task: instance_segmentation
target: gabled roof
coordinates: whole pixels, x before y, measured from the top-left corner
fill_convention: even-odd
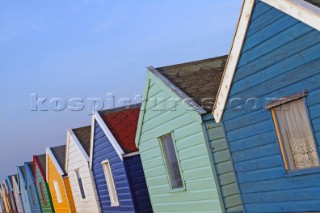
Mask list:
[[[27,162],[27,163],[31,170],[33,175],[34,175],[34,166],[33,161],[29,161],[31,162]]]
[[[65,174],[66,174],[65,167],[65,163],[66,149],[66,145],[61,145],[63,146],[59,146],[50,148],[52,152],[55,159],[59,165],[59,166],[64,173]]]
[[[19,166],[20,172],[21,170],[23,180],[25,181],[26,171],[24,166]]]
[[[63,146],[51,147],[52,148],[47,147],[46,150],[46,157],[50,157],[51,160],[55,166],[59,174],[63,177],[67,175],[66,170],[65,172],[65,167],[66,149],[66,145],[61,145]],[[48,159],[46,159],[46,176],[48,179]]]
[[[148,69],[170,87],[172,87],[173,90],[181,99],[190,98],[196,103],[191,103],[191,107],[197,105],[203,110],[199,111],[202,114],[211,111],[215,101],[217,91],[218,91],[226,61],[228,56],[217,57],[208,59],[191,62],[169,66],[161,67],[154,69],[153,67],[149,67]]]
[[[135,145],[135,139],[140,110],[140,104],[134,105],[106,110],[99,112],[99,114],[110,131],[124,152],[125,153],[130,153],[138,151]]]
[[[43,155],[37,155],[33,157],[36,159],[33,159],[37,161],[37,163],[37,164],[36,163],[36,162],[34,162],[35,164],[36,165],[38,165],[40,170],[40,172],[43,176],[44,179],[46,179],[46,154],[41,154]]]
[[[73,129],[72,130],[76,137],[88,156],[90,155],[90,149],[91,139],[90,141],[91,133],[91,126],[86,126],[84,127]]]
[[[251,20],[251,16],[254,9],[255,4],[256,0],[244,0],[243,5],[238,24],[231,49],[226,65],[223,76],[217,96],[217,99],[213,108],[213,115],[217,124],[221,121],[232,84],[233,78],[234,77],[242,49],[247,32],[248,27]],[[318,0],[260,0],[263,2],[285,13],[310,26],[315,29],[320,31],[320,9]]]

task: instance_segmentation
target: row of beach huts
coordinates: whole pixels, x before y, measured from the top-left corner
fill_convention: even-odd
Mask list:
[[[320,212],[320,167],[319,163],[320,129],[320,2],[315,0],[245,0],[229,56],[224,56],[158,68],[148,67],[143,99],[142,103],[93,113],[91,125],[67,130],[66,143],[56,147],[47,147],[43,155],[34,155],[32,161],[17,166],[17,173],[6,178],[0,185],[0,212],[29,213],[47,212],[68,213],[113,213],[117,212],[134,213],[176,213],[267,212]]]

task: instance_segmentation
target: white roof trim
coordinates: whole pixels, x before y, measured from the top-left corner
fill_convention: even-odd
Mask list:
[[[123,157],[129,157],[141,154],[138,152],[140,151],[135,151],[137,152],[134,152],[123,155]]]
[[[54,155],[49,147],[46,148],[46,152],[47,158],[49,155],[51,159],[57,169],[59,174],[62,176],[66,175],[65,174],[61,168]],[[49,168],[47,164],[47,172],[46,176],[48,180],[48,170]],[[48,158],[47,161],[48,163]]]
[[[303,0],[261,0],[265,3],[287,14],[316,29],[320,32],[320,8],[310,3]]]
[[[242,49],[243,44],[247,31],[249,25],[252,12],[255,4],[255,0],[245,0],[242,7],[242,11],[238,23],[232,46],[226,65],[224,73],[217,96],[216,101],[214,108],[213,115],[218,124],[221,120],[231,86],[232,82],[238,62]]]
[[[87,162],[91,161],[90,160],[89,156],[88,155],[84,149],[80,142],[74,133],[72,129],[68,130],[68,132],[70,137],[69,140],[72,139],[72,140],[75,144],[78,149],[81,153],[83,157],[84,157]]]
[[[95,122],[94,113],[93,111],[91,118],[91,135],[90,142],[91,140],[90,147],[90,160],[89,164],[91,170],[92,167],[93,157],[93,150],[94,140],[95,126]]]
[[[228,60],[225,69],[223,78],[219,90],[216,103],[214,107],[213,115],[217,123],[221,122],[225,107],[231,87],[232,81],[236,71],[236,67],[238,63],[246,34],[249,25],[252,12],[255,4],[255,0],[244,0],[244,2],[238,25]],[[303,0],[263,0],[261,1],[283,12],[320,31],[320,8],[310,3]]]
[[[123,155],[125,154],[124,152],[114,137],[112,133],[109,129],[105,123],[102,119],[98,112],[95,112],[94,115],[94,117],[97,122],[109,140],[115,150],[119,156],[122,161],[123,159]]]

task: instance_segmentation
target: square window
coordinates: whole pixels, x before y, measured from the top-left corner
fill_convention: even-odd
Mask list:
[[[159,138],[161,149],[165,164],[167,172],[171,186],[171,189],[175,189],[184,188],[184,186],[181,173],[180,168],[177,157],[176,150],[174,144],[173,139],[171,134],[167,134]]]
[[[299,99],[284,103],[271,109],[272,114],[276,130],[280,145],[282,155],[286,169],[287,170],[295,170],[311,168],[319,166],[319,158],[314,137],[312,131],[307,109],[304,98],[299,98]]]
[[[111,203],[111,206],[119,206],[119,204],[117,192],[115,185],[115,184],[112,172],[109,161],[108,160],[103,162],[102,163],[102,164],[106,180],[107,184],[107,186]]]

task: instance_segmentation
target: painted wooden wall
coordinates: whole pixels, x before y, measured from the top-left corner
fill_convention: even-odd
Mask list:
[[[15,199],[14,197],[12,184],[10,179],[8,175],[5,180],[5,183],[7,196],[9,203],[11,211],[11,212],[16,213],[17,213],[17,209]]]
[[[3,200],[2,196],[2,192],[0,188],[0,211],[1,213],[5,213],[5,209]]]
[[[145,176],[143,170],[141,159],[139,154],[133,156],[127,157],[124,158],[124,162],[126,170],[126,172],[129,182],[132,193],[132,196],[135,204],[135,208],[137,213],[153,213],[150,199],[146,183]]]
[[[1,213],[5,213],[5,209],[3,200],[2,195],[2,191],[0,187],[0,211]]]
[[[226,212],[243,212],[243,207],[240,193],[239,188],[236,177],[231,156],[228,145],[224,128],[222,124],[217,124],[214,120],[212,114],[207,114],[203,116],[204,126],[210,146],[211,151],[216,173],[217,181],[219,183],[221,196],[224,203],[224,207]]]
[[[24,213],[32,213],[31,211],[31,207],[28,196],[26,189],[26,186],[24,174],[21,170],[20,167],[17,167],[17,171],[19,186],[21,194],[22,203],[23,205]]]
[[[15,200],[18,213],[23,213],[23,209],[21,197],[19,188],[18,183],[15,177],[12,177],[12,185],[13,189],[14,197]]]
[[[2,197],[5,210],[5,212],[9,212],[10,210],[10,209],[6,195],[5,189],[2,187],[0,188],[2,188],[1,193]]]
[[[92,160],[92,170],[94,177],[98,195],[102,212],[104,213],[111,212],[119,212],[134,213],[135,211],[133,200],[131,194],[130,187],[126,175],[125,167],[123,162],[118,155],[111,144],[101,128],[97,122],[95,122],[94,137],[93,153]],[[109,160],[114,179],[120,205],[119,207],[111,207],[111,204],[108,192],[107,185],[103,169],[101,162],[105,160]]]
[[[318,146],[320,145],[320,32],[269,6],[258,0],[255,7],[231,90],[229,100],[233,98],[258,98],[263,101],[267,98],[278,98],[307,89],[309,93],[306,99],[314,133]],[[297,173],[287,174],[284,167],[270,111],[259,108],[255,110],[246,109],[240,110],[235,110],[236,105],[229,105],[224,114],[223,119],[239,182],[245,208],[247,212],[278,212],[319,211],[320,201],[320,169],[307,170],[305,174]]]
[[[41,208],[37,191],[34,181],[34,177],[33,172],[28,163],[25,163],[26,174],[25,179],[27,191],[28,196],[32,213],[41,213]],[[34,198],[34,202],[32,202],[32,195]],[[31,191],[30,189],[31,187]]]
[[[211,162],[211,153],[208,149],[202,126],[202,121],[200,115],[196,112],[186,108],[184,103],[180,102],[176,108],[171,108],[169,98],[179,98],[175,94],[158,79],[148,71],[148,78],[145,90],[146,107],[142,109],[144,114],[143,120],[139,122],[141,130],[139,145],[139,149],[153,209],[156,213],[169,211],[174,212],[222,212],[222,208],[219,199],[219,195],[215,180]],[[173,132],[174,137],[182,172],[186,190],[177,192],[172,192],[169,185],[158,139],[161,135]],[[155,100],[159,101],[158,105],[155,105]]]
[[[74,213],[76,212],[74,204],[73,197],[69,195],[72,194],[68,178],[66,178],[68,177],[62,178],[49,155],[48,157],[47,155],[48,174],[47,178],[50,191],[55,211],[58,213]],[[54,181],[57,181],[58,183],[61,195],[62,201],[63,202],[59,203],[57,197],[56,192],[54,186]]]
[[[48,184],[44,178],[43,177],[42,172],[38,166],[37,165],[35,169],[36,179],[35,177],[36,182],[35,182],[39,199],[41,207],[41,209],[43,213],[50,213],[55,212],[51,196]],[[40,184],[42,184],[44,199],[45,199],[45,203],[44,204],[43,199],[41,193]],[[44,172],[46,172],[45,170]]]
[[[96,213],[100,212],[100,206],[96,192],[95,185],[91,171],[89,167],[88,161],[86,160],[73,140],[69,138],[69,140],[67,144],[68,148],[67,147],[68,152],[67,154],[68,174],[71,188],[74,198],[77,213]],[[79,170],[81,176],[86,197],[86,199],[82,199],[75,171]]]

